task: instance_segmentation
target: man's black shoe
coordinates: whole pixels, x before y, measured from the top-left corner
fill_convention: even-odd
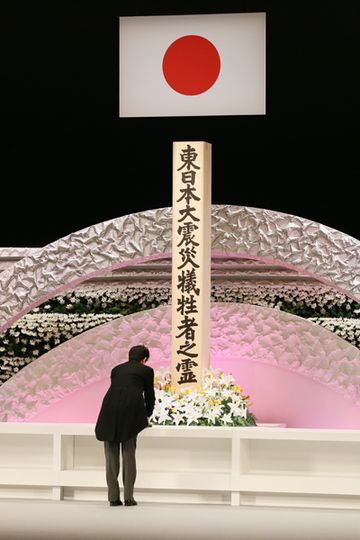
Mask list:
[[[137,505],[137,502],[133,499],[125,499],[125,506],[133,506]]]
[[[110,506],[119,506],[123,505],[122,501],[121,500],[117,500],[115,501],[110,501]]]

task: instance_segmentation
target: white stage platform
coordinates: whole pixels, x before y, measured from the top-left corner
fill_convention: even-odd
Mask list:
[[[138,501],[147,502],[189,503],[267,506],[321,507],[328,508],[360,508],[360,430],[300,429],[262,426],[241,428],[215,427],[152,426],[138,436],[136,493]],[[80,500],[106,500],[105,466],[102,444],[94,438],[94,424],[77,424],[7,423],[0,423],[0,497]]]

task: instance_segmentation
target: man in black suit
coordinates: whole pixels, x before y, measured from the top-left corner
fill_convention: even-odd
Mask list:
[[[124,490],[124,501],[126,506],[133,506],[137,504],[133,496],[134,485],[136,477],[136,461],[135,457],[137,434],[149,425],[149,420],[152,414],[155,402],[154,381],[154,372],[152,368],[145,365],[150,355],[149,351],[144,345],[136,345],[129,350],[128,361],[114,367],[111,372],[111,385],[104,397],[95,428],[95,434],[97,439],[104,442],[106,466],[106,477],[108,488],[108,498],[111,507],[122,505],[118,480],[120,468],[120,442],[122,454],[122,475]]]

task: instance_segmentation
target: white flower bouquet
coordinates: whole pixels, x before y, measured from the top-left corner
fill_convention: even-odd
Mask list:
[[[152,419],[153,425],[178,425],[219,426],[256,426],[255,416],[249,410],[249,396],[244,395],[240,386],[236,384],[233,376],[217,369],[211,369],[206,371],[203,387],[199,386],[178,391],[171,385],[171,372],[166,368],[160,368],[155,374],[156,401]]]

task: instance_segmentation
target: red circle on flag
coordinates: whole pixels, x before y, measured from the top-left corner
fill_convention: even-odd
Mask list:
[[[221,62],[219,54],[215,46],[206,38],[196,35],[188,35],[177,39],[169,46],[164,55],[162,67],[164,76],[167,82],[172,89],[181,94],[188,95],[197,95],[205,92],[214,85],[219,75]]]

